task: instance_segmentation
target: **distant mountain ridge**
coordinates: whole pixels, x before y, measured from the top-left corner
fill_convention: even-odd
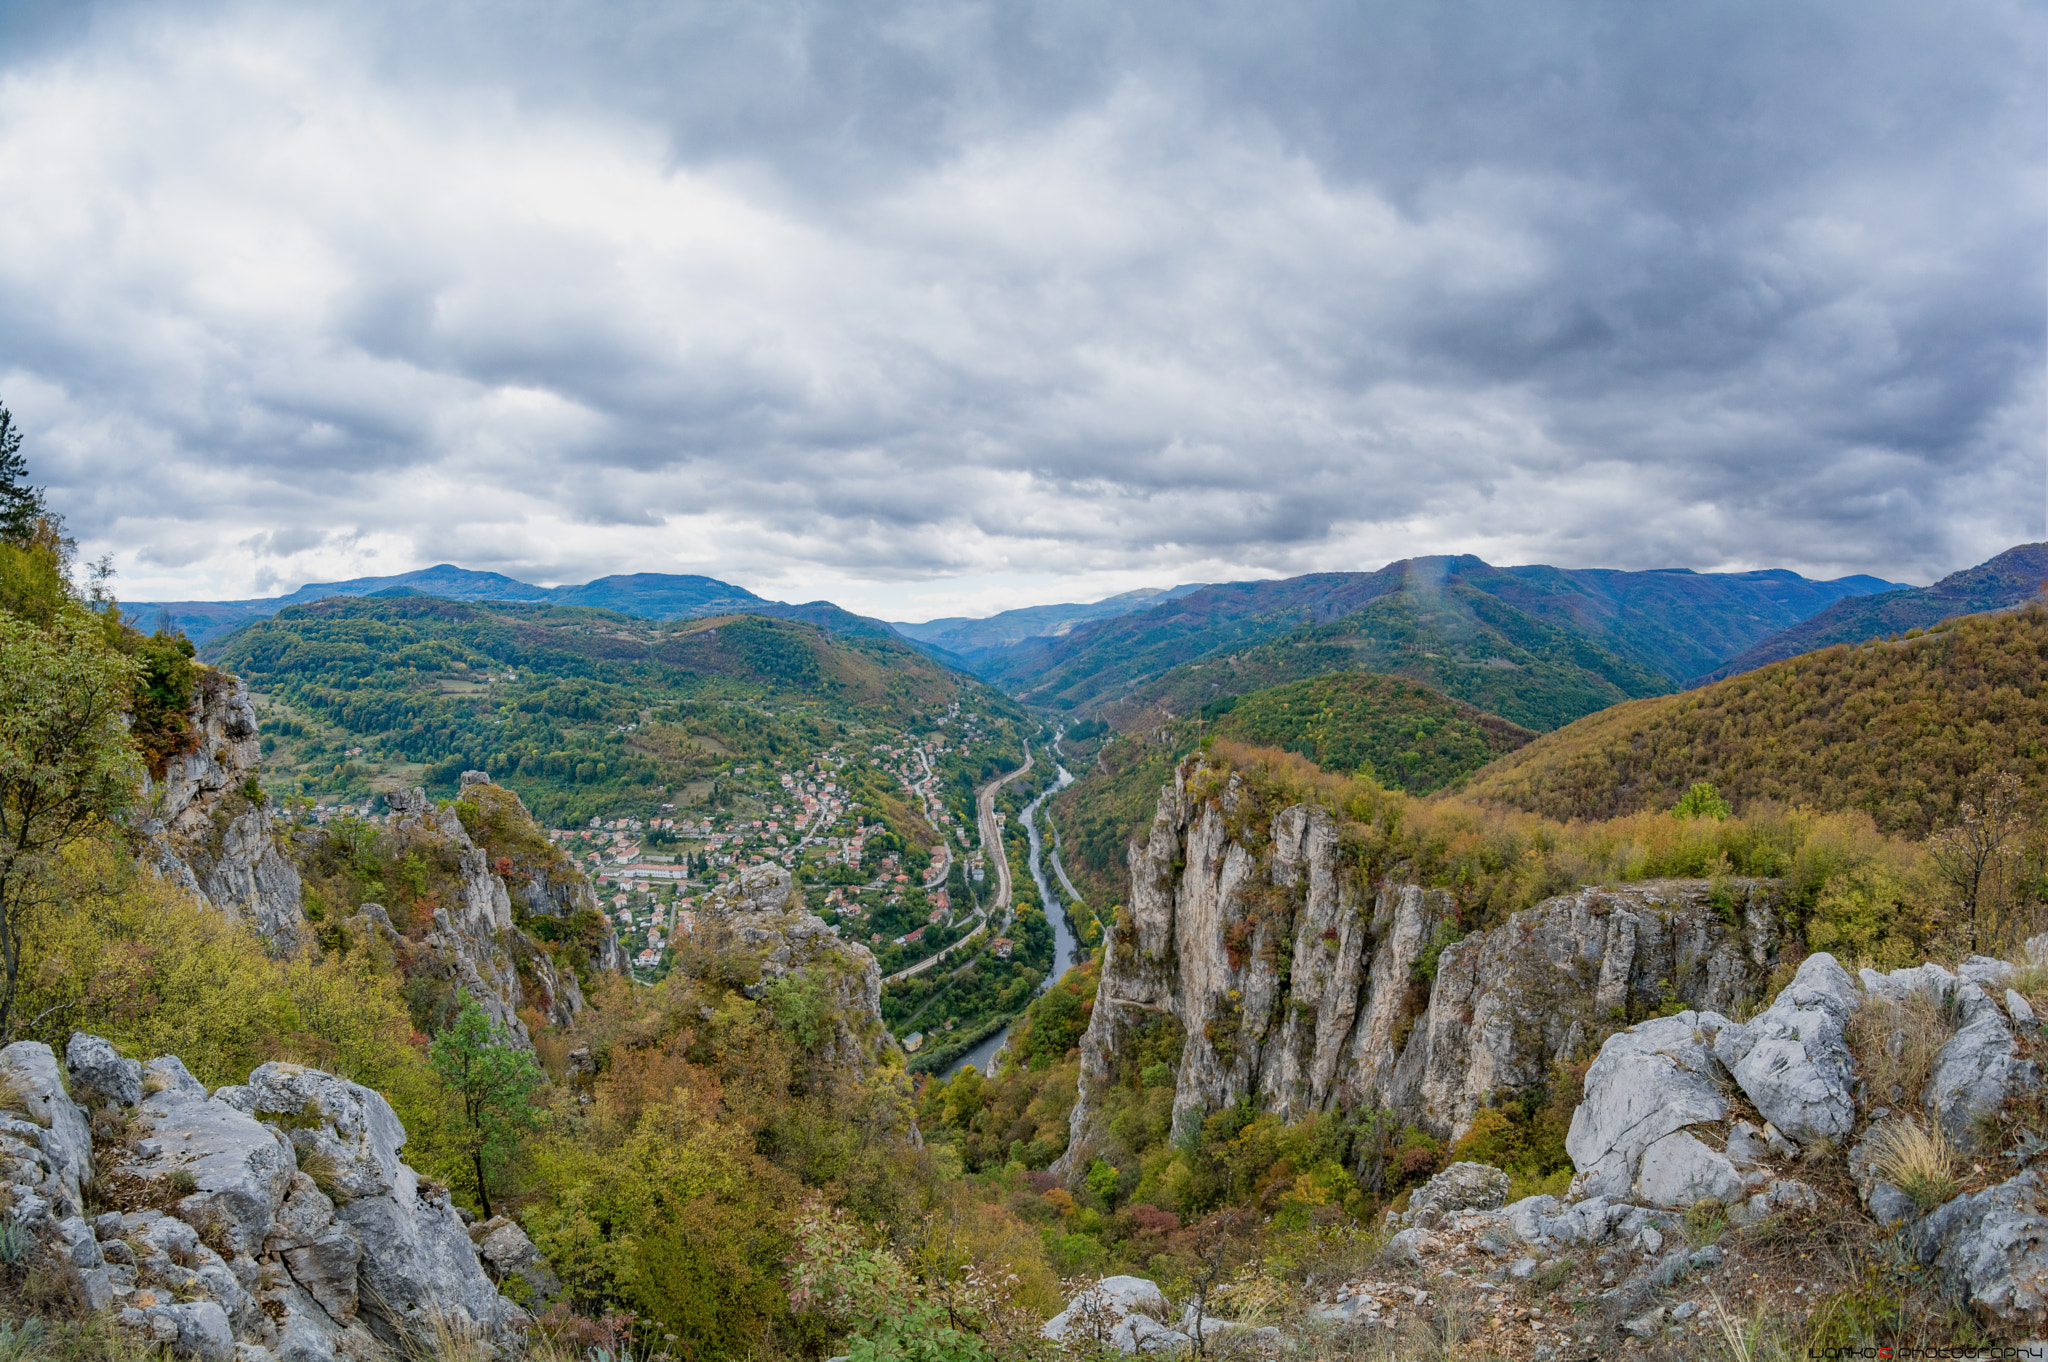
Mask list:
[[[131,619],[146,628],[166,614],[196,643],[206,644],[250,620],[272,616],[285,607],[339,596],[353,597],[422,595],[457,601],[547,604],[601,608],[655,620],[691,619],[730,613],[757,614],[812,623],[837,635],[882,638],[895,636],[886,623],[853,614],[825,600],[796,605],[767,600],[741,587],[705,576],[651,573],[612,575],[587,583],[545,588],[492,572],[472,570],[445,563],[405,573],[305,585],[284,596],[243,600],[130,603],[124,607]]]
[[[893,629],[906,638],[944,648],[972,664],[1031,638],[1064,636],[1079,624],[1147,609],[1202,589],[1203,584],[1184,584],[1170,588],[1141,588],[1090,603],[1066,603],[1011,609],[985,618],[949,617],[918,623],[892,622]]]
[[[2010,608],[2038,598],[2048,586],[2048,543],[2020,544],[1977,566],[1959,571],[1927,587],[1892,590],[1836,601],[1826,609],[1763,640],[1716,669],[1697,677],[1693,684],[1706,684],[1783,659],[1842,643],[1860,643],[1917,628],[1925,628],[1956,616]]]
[[[1686,570],[1573,570],[1544,566],[1498,568],[1470,555],[1406,559],[1370,573],[1321,573],[1288,579],[1216,584],[1137,612],[1080,624],[1060,638],[1032,638],[981,661],[976,670],[1028,702],[1139,723],[1155,703],[1184,712],[1216,698],[1335,670],[1399,671],[1514,721],[1543,729],[1627,697],[1661,693],[1841,599],[1896,589],[1896,584],[1861,575],[1820,583],[1782,569],[1710,575]],[[1196,663],[1211,673],[1196,680],[1176,670]]]

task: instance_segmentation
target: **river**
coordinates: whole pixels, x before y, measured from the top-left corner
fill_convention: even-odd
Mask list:
[[[1037,991],[1041,993],[1080,960],[1081,953],[1066,913],[1064,902],[1049,884],[1045,867],[1043,837],[1037,821],[1038,810],[1048,799],[1074,782],[1072,774],[1056,762],[1054,780],[1024,809],[1022,817],[1029,841],[1028,866],[1055,934],[1055,949],[1052,971]],[[983,1040],[945,1070],[947,1079],[965,1065],[974,1064],[984,1075],[988,1072],[995,1057],[1007,1042],[1010,1025]]]

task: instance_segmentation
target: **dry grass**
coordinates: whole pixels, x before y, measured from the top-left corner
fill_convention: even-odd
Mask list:
[[[1872,1163],[1879,1175],[1907,1194],[1924,1213],[1950,1199],[1958,1191],[1957,1158],[1938,1125],[1901,1118],[1883,1122],[1870,1133],[1868,1145]]]
[[[298,1168],[310,1178],[318,1190],[337,1206],[344,1204],[351,1198],[340,1183],[341,1169],[339,1163],[331,1153],[310,1145],[298,1145],[294,1150]]]
[[[1870,998],[1851,1016],[1847,1038],[1868,1084],[1869,1101],[1875,1106],[1918,1108],[1923,1093],[1932,1075],[1937,1052],[1956,1032],[1956,1021],[1949,1009],[1927,995],[1915,993],[1896,1003],[1877,997]]]
[[[13,1112],[33,1120],[29,1101],[31,1095],[20,1083],[16,1076],[10,1073],[0,1073],[0,1111]]]

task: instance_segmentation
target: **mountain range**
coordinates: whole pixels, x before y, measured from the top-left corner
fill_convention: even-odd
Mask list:
[[[1717,574],[1677,570],[1573,570],[1544,566],[1502,568],[1462,555],[1403,560],[1371,573],[1325,573],[1280,580],[1215,584],[1141,611],[1079,624],[1062,636],[1028,639],[979,664],[981,673],[1025,702],[1104,718],[1124,730],[1231,695],[1337,670],[1358,669],[1403,675],[1529,728],[1549,729],[1624,699],[1667,693],[1839,601],[1900,588],[1870,575],[1816,582],[1783,569]]]
[[[1175,714],[1192,714],[1224,697],[1343,670],[1398,674],[1531,729],[1548,730],[1618,701],[1668,693],[1815,648],[1922,628],[1955,615],[2009,607],[2035,597],[2048,573],[2048,545],[2023,545],[1925,588],[1859,575],[1820,582],[1783,569],[1725,573],[1494,566],[1472,555],[1409,558],[1371,572],[1322,573],[1284,579],[1140,589],[1097,601],[1027,607],[986,617],[890,623],[850,612],[826,600],[790,605],[706,576],[636,572],[551,588],[446,563],[408,573],[311,584],[269,599],[132,603],[130,617],[147,624],[168,618],[201,645],[286,608],[332,597],[430,596],[449,600],[597,608],[653,621],[750,614],[812,623],[836,637],[899,638],[1030,703],[1128,728]]]
[[[649,573],[614,575],[583,584],[542,587],[495,573],[442,564],[406,573],[305,585],[285,596],[240,600],[131,603],[124,607],[131,620],[148,628],[167,618],[198,644],[205,644],[254,619],[269,617],[285,608],[327,598],[419,595],[457,601],[543,604],[600,608],[645,619],[676,620],[742,612],[815,624],[836,636],[888,638],[895,635],[886,623],[851,613],[825,600],[793,605],[767,600],[737,585],[704,576]]]

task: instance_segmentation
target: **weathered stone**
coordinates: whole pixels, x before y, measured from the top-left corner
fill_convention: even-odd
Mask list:
[[[1793,980],[1766,1011],[1745,1026],[1724,1028],[1715,1039],[1715,1053],[1760,1112],[1777,1129],[1796,1143],[1843,1138],[1854,1126],[1854,1061],[1846,1042],[1846,1022],[1862,1000],[1855,983],[1830,954],[1821,951],[1804,960]]]
[[[2013,989],[2008,988],[2005,992],[2005,1000],[2008,1013],[2015,1024],[2022,1027],[2031,1027],[2037,1024],[2034,1010],[2026,998]]]
[[[296,1283],[308,1292],[335,1322],[345,1324],[355,1317],[358,1306],[358,1269],[362,1254],[361,1245],[353,1231],[344,1225],[331,1224],[309,1242],[284,1250],[281,1257]]]
[[[498,1216],[468,1230],[491,1277],[501,1283],[514,1280],[523,1284],[529,1300],[540,1301],[553,1297],[561,1291],[562,1283],[523,1229],[509,1217]]]
[[[1976,983],[1965,983],[1956,992],[1955,1005],[1961,1009],[1963,1020],[1957,1031],[1937,1052],[1932,1076],[1922,1096],[1923,1107],[1934,1114],[1948,1140],[1960,1150],[1973,1153],[1982,1143],[1978,1123],[1999,1110],[2011,1090],[2038,1080],[2034,1065],[2018,1057],[2013,1032],[1998,1006]]]
[[[1637,1181],[1637,1195],[1656,1206],[1683,1208],[1710,1197],[1725,1203],[1736,1199],[1743,1191],[1743,1178],[1724,1154],[1711,1149],[1689,1133],[1680,1130],[1658,1140],[1644,1152]]]
[[[1574,1113],[1565,1145],[1580,1176],[1576,1183],[1580,1194],[1622,1198],[1632,1196],[1643,1155],[1650,1146],[1687,1126],[1724,1119],[1728,1109],[1717,1082],[1722,1071],[1710,1046],[1732,1025],[1716,1013],[1683,1012],[1673,1017],[1654,1019],[1608,1038],[1586,1074],[1583,1100]]]
[[[1473,1162],[1457,1162],[1433,1176],[1411,1195],[1408,1209],[1401,1217],[1402,1224],[1433,1230],[1451,1213],[1470,1210],[1495,1210],[1503,1205],[1511,1184],[1508,1175],[1498,1168]]]
[[[1419,1226],[1401,1229],[1390,1237],[1383,1251],[1384,1255],[1389,1261],[1406,1264],[1419,1269],[1423,1264],[1422,1255],[1436,1248],[1437,1238],[1428,1230]]]
[[[178,1216],[191,1224],[210,1225],[217,1221],[227,1243],[239,1252],[261,1253],[264,1238],[298,1171],[289,1146],[279,1135],[223,1101],[209,1100],[187,1074],[185,1080],[146,1097],[138,1108],[150,1137],[136,1151],[141,1157],[131,1161],[127,1170],[145,1178],[167,1178],[178,1171],[191,1175],[199,1189],[179,1203]],[[156,1060],[150,1070],[163,1074],[169,1067]]]
[[[106,1039],[75,1031],[69,1039],[66,1049],[66,1065],[74,1093],[89,1087],[104,1099],[125,1107],[133,1107],[142,1100],[142,1069],[139,1062],[121,1056]]]
[[[1906,1234],[1921,1262],[1939,1272],[1947,1288],[1988,1319],[2037,1330],[2048,1323],[2048,1216],[2042,1212],[2048,1191],[2037,1170],[2030,1170],[1984,1191],[1951,1199],[1912,1226]]]
[[[1158,1322],[1167,1310],[1165,1297],[1155,1283],[1134,1276],[1105,1277],[1081,1292],[1041,1328],[1041,1335],[1058,1343],[1073,1335],[1077,1342],[1095,1343],[1076,1331],[1100,1328],[1105,1343],[1124,1352],[1167,1351],[1185,1344],[1186,1338]]]

